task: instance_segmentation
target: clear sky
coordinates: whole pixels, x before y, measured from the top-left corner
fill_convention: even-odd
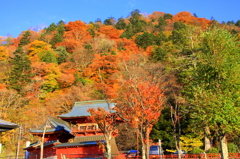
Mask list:
[[[175,14],[182,11],[188,11],[192,13],[196,13],[197,16],[202,18],[211,19],[211,17],[220,22],[234,21],[240,20],[240,0],[38,0],[0,0],[0,6],[1,10],[0,19],[0,36],[13,35],[11,36],[17,37],[21,32],[29,29],[30,28],[41,28],[49,25],[52,23],[56,23],[62,20],[66,22],[79,20],[86,22],[94,21],[99,18],[103,21],[111,16],[117,19],[122,17],[125,18],[131,14],[129,13],[137,8],[142,13],[150,14],[155,11],[162,11],[160,12]]]

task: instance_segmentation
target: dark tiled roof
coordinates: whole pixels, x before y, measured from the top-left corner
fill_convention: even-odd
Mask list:
[[[99,107],[103,108],[107,110],[110,105],[110,108],[113,108],[115,104],[113,103],[108,104],[105,100],[96,100],[94,101],[89,101],[79,102],[75,102],[75,104],[71,111],[68,113],[61,115],[57,116],[61,118],[76,117],[88,116],[91,114],[88,112],[86,111],[90,108],[94,108],[97,109]]]
[[[89,136],[75,137],[73,140],[73,142],[62,143],[55,146],[53,147],[62,147],[77,146],[93,145],[96,145],[99,141],[104,142],[104,136],[102,135],[100,136]]]
[[[95,145],[99,143],[97,142],[101,142],[104,143],[105,141],[104,136],[84,136],[82,137],[75,137],[72,143],[71,142],[58,144],[59,145],[53,146],[56,148],[61,147],[65,147],[80,146],[91,145]],[[110,143],[112,147],[112,154],[119,154],[119,153],[115,140],[115,138],[111,138],[113,139],[110,142]]]
[[[100,136],[90,136],[76,137],[74,138],[73,142],[80,142],[93,141],[97,141],[104,140],[104,136],[102,135]]]
[[[36,142],[31,144],[27,147],[23,149],[26,150],[33,147],[36,148],[40,148],[41,144],[40,145],[40,141],[38,141]],[[60,142],[58,140],[54,140],[52,141],[48,141],[44,143],[44,147],[47,146],[52,145]]]
[[[13,123],[0,119],[0,132],[8,131],[18,127],[18,125],[14,123]]]
[[[70,132],[70,127],[69,123],[60,119],[52,117],[49,116],[46,122],[38,128],[36,129],[31,129],[31,131],[29,132],[34,133],[42,133],[44,130],[45,125],[47,125],[50,127],[47,127],[46,132],[53,132],[61,130],[66,130],[64,131]]]
[[[75,142],[69,143],[71,142],[63,143],[59,144],[55,146],[53,146],[54,148],[61,147],[65,147],[78,146],[93,145],[99,144],[97,142],[97,141],[90,141],[86,142]],[[100,141],[103,142],[105,141]]]

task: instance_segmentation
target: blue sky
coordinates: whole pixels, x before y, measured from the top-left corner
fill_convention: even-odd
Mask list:
[[[192,13],[196,13],[197,16],[209,19],[212,17],[219,22],[226,21],[235,21],[240,20],[240,0],[43,0],[39,1],[29,0],[0,0],[0,6],[1,10],[0,19],[0,36],[12,35],[12,36],[16,37],[23,31],[33,28],[48,26],[52,23],[56,23],[62,20],[66,22],[79,20],[86,22],[95,21],[98,17],[103,21],[109,17],[113,17],[117,19],[122,17],[125,18],[129,15],[131,11],[138,9],[142,13],[150,14],[155,11],[162,11],[160,12],[175,14],[182,11],[188,11]]]

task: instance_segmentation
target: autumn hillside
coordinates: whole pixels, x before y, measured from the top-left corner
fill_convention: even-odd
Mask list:
[[[66,23],[62,21],[52,24],[46,28],[37,32],[30,30],[23,31],[17,38],[7,37],[1,37],[0,48],[0,119],[16,123],[23,127],[23,134],[22,143],[33,138],[28,132],[29,128],[37,127],[49,116],[56,116],[70,111],[75,102],[90,100],[111,99],[123,100],[123,94],[128,93],[130,85],[147,83],[158,87],[164,95],[164,109],[158,123],[153,128],[151,137],[155,142],[160,136],[165,142],[164,149],[175,149],[174,134],[178,133],[180,125],[182,129],[180,134],[194,137],[199,136],[203,137],[204,132],[202,128],[207,125],[200,125],[205,121],[209,124],[229,122],[224,120],[208,121],[211,110],[204,110],[213,105],[213,112],[223,112],[230,109],[234,111],[225,112],[224,115],[229,114],[233,116],[238,116],[239,98],[239,72],[235,67],[239,67],[239,53],[240,21],[223,23],[194,16],[188,12],[181,12],[174,15],[161,12],[155,12],[146,16],[135,10],[126,18],[115,19],[111,18],[101,21],[86,23],[79,20]],[[5,147],[11,147],[8,152],[15,152],[19,129],[1,135],[1,141]],[[214,142],[213,146],[217,147],[216,137],[218,130],[227,128],[223,133],[233,134],[228,141],[235,141],[237,128],[233,126],[229,128],[216,124],[220,127],[210,127]],[[134,148],[132,144],[122,142],[119,138],[120,149]],[[223,107],[219,108],[222,103],[226,103],[229,108]],[[210,103],[209,100],[214,100],[215,104]],[[233,123],[239,120],[234,118]]]

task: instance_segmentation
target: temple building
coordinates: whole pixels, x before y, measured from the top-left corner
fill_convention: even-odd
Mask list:
[[[102,131],[98,127],[97,123],[92,123],[89,119],[90,114],[87,110],[90,108],[94,108],[96,109],[99,107],[106,109],[114,106],[114,103],[110,104],[103,100],[95,100],[97,101],[92,101],[76,102],[72,109],[69,113],[60,115],[59,114],[58,118],[50,117],[37,129],[31,129],[30,133],[35,136],[39,136],[39,141],[32,143],[24,149],[27,153],[26,158],[32,159],[39,158],[41,150],[43,150],[44,158],[69,158],[96,158],[104,156],[103,146],[104,142],[104,135]],[[113,155],[119,155],[119,154],[115,140],[115,137],[111,142]],[[44,140],[44,144],[41,144],[42,139]]]

